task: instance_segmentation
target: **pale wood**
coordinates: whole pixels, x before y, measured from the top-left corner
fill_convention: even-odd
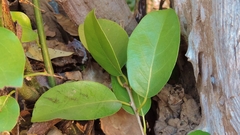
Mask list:
[[[198,128],[209,132],[212,134],[217,134],[221,135],[225,134],[232,135],[236,135],[240,133],[240,66],[240,44],[239,46],[240,38],[240,1],[212,0],[173,0],[173,6],[179,16],[181,24],[181,29],[186,41],[188,41],[188,50],[186,55],[193,66],[195,78],[197,83],[197,87],[200,97],[202,112],[202,120]]]
[[[110,20],[114,21],[123,26],[128,33],[129,35],[132,31],[136,27],[137,23],[127,4],[125,0],[100,0],[102,1],[96,0],[55,0],[62,6],[64,10],[67,14],[70,19],[71,19],[78,25],[83,23],[87,14],[92,10],[95,9],[96,14],[98,18],[110,19]]]

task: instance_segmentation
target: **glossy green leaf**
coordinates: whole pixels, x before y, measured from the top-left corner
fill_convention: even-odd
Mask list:
[[[127,66],[128,74],[130,85],[134,90],[137,93],[142,97],[149,98],[157,94],[166,83],[170,77],[172,71],[175,65],[178,53],[180,40],[180,27],[178,17],[173,9],[164,10],[156,11],[150,13],[144,17],[135,29],[130,37],[129,42],[127,56]]]
[[[24,42],[28,42],[36,40],[38,36],[37,33],[32,30],[30,19],[29,20],[28,16],[21,12],[13,11],[12,10],[11,14],[13,21],[15,21],[21,26],[22,30],[22,34],[21,41]]]
[[[94,13],[94,11],[91,11],[87,16],[84,22],[84,28],[82,29],[80,25],[79,31],[84,30],[84,34],[83,32],[79,32],[79,35],[85,35],[85,39],[84,40],[84,36],[79,38],[86,41],[84,44],[89,51],[93,57],[106,71],[112,75],[117,76],[122,75],[122,73],[121,68],[125,65],[127,54],[126,56],[127,51],[128,37],[127,33],[116,23],[112,21],[103,19],[97,19]]]
[[[78,31],[81,42],[88,51],[89,51],[88,47],[87,46],[86,40],[84,32],[84,24],[81,24],[80,26],[79,24]]]
[[[192,132],[187,135],[210,135],[210,133],[202,131],[203,130],[196,130]]]
[[[36,103],[33,111],[32,122],[39,122],[46,121],[54,119],[59,118],[70,120],[90,120],[99,118],[111,115],[117,112],[121,107],[121,103],[117,100],[115,96],[111,90],[105,86],[99,83],[88,81],[79,81],[77,82],[71,82],[56,86],[50,89],[41,96]]]
[[[0,99],[0,132],[7,131],[11,131],[14,127],[18,121],[18,118],[20,114],[20,109],[18,103],[14,98],[6,96],[1,96]]]
[[[17,87],[21,87],[23,83],[23,78],[25,62],[25,57],[22,45],[21,44],[21,43],[15,34],[9,30],[2,27],[0,27],[0,55],[1,53],[0,58],[0,89],[4,87],[5,86]]]
[[[116,77],[115,76],[111,76],[111,83],[113,91],[118,100],[123,101],[127,103],[130,103],[130,100],[127,90],[121,86],[118,82]],[[132,90],[133,99],[135,104],[137,108],[139,108],[144,99],[144,98],[140,96],[133,91]],[[141,109],[140,114],[138,114],[142,116],[142,112],[141,114],[142,111],[144,116],[149,110],[151,106],[151,99],[149,98]],[[123,104],[122,108],[127,112],[131,114],[135,114],[134,113],[133,109],[129,106]]]

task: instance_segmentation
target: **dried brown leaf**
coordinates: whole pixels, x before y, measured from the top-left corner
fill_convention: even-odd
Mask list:
[[[82,73],[83,73],[83,80],[86,80],[98,82],[103,84],[108,87],[110,86],[110,77],[108,73],[104,71],[102,67],[101,67],[95,62],[91,62],[93,63],[90,63]]]
[[[72,21],[67,17],[64,16],[60,14],[55,14],[54,16],[56,17],[57,21],[63,28],[63,29],[71,35],[74,36],[78,36],[78,26]]]
[[[73,71],[69,72],[65,72],[65,76],[68,80],[72,80],[77,81],[78,80],[82,80],[82,73],[79,71]]]
[[[141,133],[141,131],[138,124],[137,120],[135,116],[130,114],[126,112],[122,109],[120,111],[113,115],[108,117],[102,118],[100,119],[101,123],[101,127],[103,131],[106,135],[140,135]]]
[[[52,127],[57,123],[61,121],[61,119],[55,119],[50,121],[44,122],[34,123],[28,131],[27,133],[30,134],[35,134],[42,135],[44,134]]]

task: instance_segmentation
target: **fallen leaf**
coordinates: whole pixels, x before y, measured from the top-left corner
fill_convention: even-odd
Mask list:
[[[95,62],[91,62],[82,73],[83,75],[83,80],[86,80],[98,82],[103,84],[108,87],[110,86],[110,81],[111,83],[110,76],[107,72],[104,71],[102,67],[101,67]]]
[[[82,73],[79,71],[73,71],[69,72],[66,72],[64,73],[66,78],[69,80],[72,80],[77,81],[82,80]]]
[[[60,50],[49,48],[48,49],[50,57],[50,59],[52,59],[60,57],[69,56],[73,54],[73,52],[68,52]]]
[[[55,14],[54,16],[56,17],[57,21],[63,28],[63,29],[71,35],[74,36],[78,36],[78,25],[77,25],[67,17],[64,16],[60,14]]]
[[[106,135],[139,135],[141,134],[141,130],[140,129],[136,118],[135,115],[132,115],[126,112],[122,109],[115,114],[114,115],[103,118],[100,119],[101,123],[101,128]]]
[[[79,56],[83,57],[82,60],[82,64],[84,64],[87,59],[88,59],[86,50],[82,44],[81,42],[74,38],[73,41],[68,44],[68,46],[74,48],[75,55],[76,54]]]
[[[56,119],[49,121],[45,122],[41,122],[32,124],[31,128],[28,130],[27,134],[44,134],[52,127],[57,123],[61,121],[61,119]]]
[[[27,46],[25,46],[26,52],[26,56],[32,59],[40,61],[43,61],[42,56],[41,50],[39,46],[35,43],[37,42],[31,42],[31,44],[27,44]],[[50,57],[50,59],[54,59],[55,58],[69,56],[73,54],[73,52],[69,52],[55,49],[49,48],[48,49]]]
[[[53,37],[57,34],[55,33],[57,32],[49,30],[49,26],[45,24],[44,25],[44,31],[46,36],[49,37]]]

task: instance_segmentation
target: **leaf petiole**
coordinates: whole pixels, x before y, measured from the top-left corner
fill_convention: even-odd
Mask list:
[[[119,84],[120,84],[123,88],[125,83],[125,85],[129,85],[127,77],[123,74],[120,76],[115,77],[117,78]],[[124,81],[124,83],[122,82],[120,77],[123,77]]]
[[[131,106],[131,104],[123,101],[121,101],[120,100],[118,101],[124,105]]]
[[[48,73],[45,71],[43,72],[37,72],[24,75],[24,78],[35,76],[40,76],[38,75],[46,76],[50,76],[54,77],[63,78],[62,76],[54,75],[52,75]]]
[[[137,111],[139,114],[139,110],[143,109],[142,108],[145,104],[147,100],[147,97],[145,97],[143,102],[141,104],[137,110]]]
[[[15,89],[14,91],[11,91],[7,96],[3,103],[0,107],[0,111],[1,113],[2,109],[5,105],[9,97],[14,93],[15,93]]]

